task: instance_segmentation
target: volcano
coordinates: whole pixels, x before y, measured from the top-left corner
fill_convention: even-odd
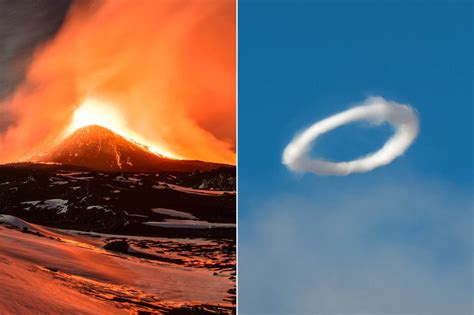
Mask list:
[[[124,172],[188,172],[209,170],[218,168],[227,165],[194,160],[180,160],[168,158],[151,152],[147,147],[124,137],[104,127],[97,125],[91,125],[85,127],[79,128],[47,153],[33,158],[33,162],[41,162],[56,163],[86,168],[90,170],[101,171]]]

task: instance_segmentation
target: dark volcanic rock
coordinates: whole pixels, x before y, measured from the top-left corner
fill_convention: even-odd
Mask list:
[[[104,249],[105,249],[118,252],[127,252],[129,248],[129,246],[127,242],[123,240],[116,240],[118,241],[114,241],[107,243],[108,244],[104,245]]]
[[[180,176],[171,177],[167,178],[168,182],[196,189],[212,190],[221,191],[236,191],[236,168],[232,166],[228,166],[206,171],[197,171],[187,174]]]
[[[190,215],[198,220],[217,223],[236,223],[236,193],[200,190],[195,191],[182,187],[192,183],[187,180],[192,178],[201,183],[206,178],[218,176],[219,172],[233,174],[227,170],[187,173],[160,173],[156,174],[144,173],[98,172],[60,165],[31,164],[0,165],[0,214],[10,214],[30,222],[58,228],[114,234],[139,235],[174,237],[199,237],[223,239],[235,239],[235,228],[223,228],[217,227],[202,229],[161,227],[143,224],[149,222],[160,222],[179,218],[152,210],[158,208],[170,209]]]

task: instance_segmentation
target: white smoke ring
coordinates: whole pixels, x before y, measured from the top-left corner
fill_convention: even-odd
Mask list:
[[[410,106],[399,104],[395,102],[388,101],[381,97],[370,97],[364,102],[357,106],[317,122],[297,136],[288,144],[283,153],[283,162],[290,170],[305,172],[311,172],[321,175],[347,175],[353,173],[360,173],[369,171],[388,164],[401,155],[408,149],[418,135],[419,129],[419,121],[416,112]],[[395,132],[391,138],[377,151],[364,157],[345,162],[335,162],[311,159],[309,156],[311,145],[319,136],[341,126],[355,121],[368,121],[376,125],[387,122],[394,127]]]

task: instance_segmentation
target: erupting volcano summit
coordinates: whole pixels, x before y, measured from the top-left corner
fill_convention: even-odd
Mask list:
[[[32,158],[36,162],[51,162],[82,167],[93,170],[100,171],[148,172],[159,172],[168,171],[187,172],[201,170],[210,170],[224,165],[193,160],[179,160],[167,158],[156,154],[152,152],[145,146],[123,137],[104,127],[97,125],[90,125],[77,130],[65,139],[58,145],[45,154]]]

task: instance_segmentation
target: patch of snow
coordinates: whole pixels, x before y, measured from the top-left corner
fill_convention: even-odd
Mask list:
[[[207,195],[220,196],[224,194],[224,193],[231,194],[235,194],[235,191],[217,191],[209,190],[195,189],[181,186],[172,184],[168,184],[169,187],[175,190],[187,193],[202,195]]]
[[[85,231],[74,230],[62,229],[54,229],[60,231],[64,233],[68,233],[77,235],[82,236],[91,236],[95,238],[98,237],[110,239],[118,239],[141,240],[146,240],[167,241],[171,240],[175,242],[179,242],[185,244],[213,245],[217,244],[215,241],[207,239],[199,238],[193,238],[189,239],[185,238],[163,237],[139,236],[128,235],[114,234],[109,234],[90,231],[85,232]]]
[[[30,175],[26,180],[21,182],[22,184],[26,184],[32,182],[36,182],[35,178],[34,177]]]
[[[89,172],[78,172],[64,171],[60,171],[63,173],[58,173],[55,175],[61,176],[65,176],[70,177],[68,176],[82,175],[91,173]]]
[[[132,177],[129,178],[125,178],[124,176],[119,176],[121,175],[117,176],[116,176],[115,180],[121,182],[129,183],[133,183],[137,180]]]
[[[26,228],[30,231],[35,231],[41,233],[42,235],[57,239],[61,239],[61,232],[57,233],[56,229],[44,227],[40,225],[33,224],[25,221],[17,217],[10,215],[0,215],[0,224],[5,224],[16,228],[21,230]],[[4,314],[1,311],[0,314]]]
[[[164,189],[168,188],[167,186],[159,184],[160,185],[153,185],[152,188],[155,189]]]
[[[93,177],[73,177],[74,179],[79,180],[89,180],[95,178]]]
[[[96,209],[103,209],[104,207],[96,205],[91,205],[93,206],[89,206],[88,205],[87,210]]]
[[[129,217],[140,217],[147,218],[149,217],[145,215],[135,214],[130,214],[126,211],[124,211],[125,215],[127,215]]]
[[[56,181],[52,183],[58,185],[63,185],[68,184],[68,181]]]
[[[29,224],[22,220],[14,216],[8,215],[0,215],[0,224],[6,224],[21,229],[25,228],[29,228]]]
[[[35,205],[41,202],[42,201],[24,201],[26,202],[21,202],[21,204],[30,205]]]
[[[92,209],[103,210],[105,212],[112,212],[112,210],[105,208],[107,207],[96,205],[91,205],[93,206],[89,206],[88,205],[87,210],[94,210]]]
[[[174,210],[165,208],[152,208],[151,211],[154,211],[152,212],[180,218],[189,219],[193,220],[198,218],[192,215],[192,214],[181,211]]]
[[[56,209],[58,214],[62,214],[67,213],[68,209],[68,200],[60,199],[50,199],[43,201],[41,204],[37,205],[38,208],[43,209]]]
[[[200,229],[223,228],[235,228],[237,224],[229,223],[216,223],[204,221],[194,220],[185,220],[167,219],[163,222],[153,222],[155,221],[143,222],[142,224],[151,226],[155,226],[167,228],[183,228]]]

